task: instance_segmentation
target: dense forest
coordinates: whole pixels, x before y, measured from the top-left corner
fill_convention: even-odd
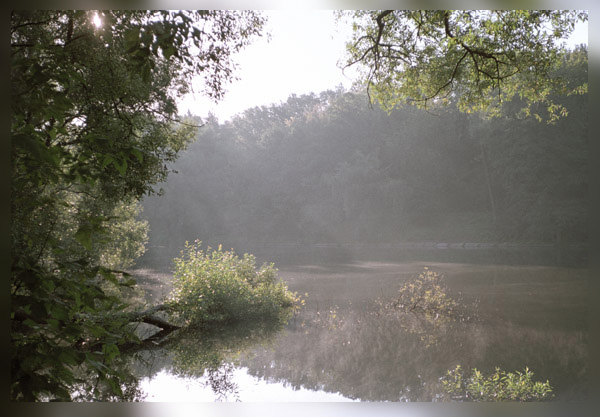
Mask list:
[[[186,240],[203,239],[207,244],[251,248],[259,244],[320,243],[388,243],[426,241],[445,242],[499,242],[549,244],[580,244],[586,242],[587,172],[587,95],[555,98],[569,109],[569,116],[552,123],[517,116],[519,103],[506,103],[502,117],[490,118],[459,112],[454,105],[426,110],[409,106],[399,107],[388,113],[377,107],[369,108],[365,93],[340,89],[290,98],[283,103],[249,109],[223,124],[211,116],[199,131],[198,138],[172,167],[176,171],[164,186],[164,195],[145,199],[143,215],[150,222],[150,245],[178,249]],[[575,84],[587,78],[587,50],[579,49],[565,59],[562,71]]]

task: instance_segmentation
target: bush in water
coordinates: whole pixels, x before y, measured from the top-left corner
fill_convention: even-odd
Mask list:
[[[421,312],[434,315],[443,314],[449,314],[458,307],[458,303],[453,299],[447,295],[448,290],[442,282],[443,276],[425,267],[418,277],[412,279],[405,283],[399,290],[398,296],[391,302],[388,308],[398,309],[407,312]]]
[[[176,319],[186,325],[228,321],[280,319],[299,305],[299,297],[294,293],[289,291],[285,283],[276,279],[276,270],[273,264],[263,264],[260,268],[256,268],[256,261],[254,255],[244,254],[241,258],[232,251],[223,251],[220,245],[215,251],[208,248],[206,252],[200,249],[201,242],[197,240],[192,245],[187,242],[179,258],[174,259],[174,288],[170,297],[170,303]]]

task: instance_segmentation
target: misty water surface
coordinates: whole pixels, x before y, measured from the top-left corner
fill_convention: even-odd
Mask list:
[[[457,365],[491,373],[496,366],[508,371],[521,371],[526,367],[533,371],[535,380],[550,381],[557,400],[579,400],[586,396],[587,342],[586,269],[574,266],[581,260],[551,250],[515,251],[390,250],[367,254],[364,250],[313,247],[302,251],[267,250],[257,256],[276,261],[280,277],[288,282],[290,289],[302,295],[307,304],[283,328],[247,325],[217,329],[213,332],[185,335],[174,345],[144,353],[135,365],[141,381],[140,386],[145,400],[172,401],[430,401],[438,399],[441,392],[440,377]],[[428,321],[415,315],[381,314],[377,302],[392,299],[402,282],[418,274],[425,266],[443,275],[451,295],[462,302],[472,314],[466,321]],[[136,273],[155,299],[168,292],[169,266],[165,259],[156,256],[145,258]]]

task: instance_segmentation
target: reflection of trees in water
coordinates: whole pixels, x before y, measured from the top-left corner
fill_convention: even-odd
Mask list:
[[[144,401],[146,395],[140,387],[140,380],[136,374],[132,370],[132,357],[123,356],[119,359],[120,365],[120,382],[119,387],[122,393],[118,394],[111,388],[111,384],[117,384],[116,380],[111,380],[101,377],[90,378],[90,374],[85,372],[81,374],[75,373],[80,382],[74,385],[74,389],[72,393],[72,400],[78,402],[89,402],[94,401],[109,402],[139,402]]]
[[[568,331],[557,329],[540,329],[519,325],[515,325],[509,322],[490,326],[481,326],[479,348],[476,358],[480,363],[473,361],[470,365],[488,373],[492,373],[495,365],[506,370],[521,370],[526,366],[535,372],[536,377],[540,380],[549,380],[557,399],[572,400],[581,400],[587,398],[587,388],[586,379],[588,359],[588,340],[587,332],[577,331]],[[482,368],[479,363],[487,365]]]
[[[409,312],[394,312],[394,317],[397,321],[397,325],[405,332],[419,337],[425,348],[437,345],[442,337],[449,331],[453,331],[453,326],[449,326],[454,322],[452,318],[444,315],[421,314]]]
[[[238,386],[233,380],[233,375],[242,353],[255,347],[271,344],[274,337],[282,328],[284,323],[278,321],[264,322],[230,324],[211,327],[181,329],[169,335],[164,342],[156,345],[145,344],[143,349],[133,346],[120,357],[121,395],[116,395],[110,388],[111,380],[96,379],[92,380],[84,374],[80,375],[81,383],[76,386],[74,401],[121,401],[125,402],[144,401],[146,395],[140,387],[141,379],[150,378],[164,370],[179,377],[195,379],[201,381],[214,392],[216,401],[239,400]]]
[[[215,395],[217,402],[226,401],[231,393],[235,401],[239,401],[239,395],[238,386],[232,379],[233,375],[233,371],[235,368],[234,364],[230,362],[225,362],[216,367],[207,368],[205,372],[208,381],[207,381]]]
[[[151,377],[162,370],[166,370],[170,373],[180,377],[200,380],[214,392],[216,401],[239,400],[238,386],[233,380],[233,373],[243,352],[258,346],[266,346],[271,343],[275,334],[282,328],[282,324],[277,322],[267,323],[244,323],[200,329],[191,329],[181,330],[164,345],[154,350],[146,350],[138,352],[130,358],[129,368],[136,374],[139,380],[145,377]]]
[[[368,401],[383,401],[416,400],[432,396],[427,381],[435,380],[439,373],[428,364],[435,362],[438,352],[433,349],[427,349],[420,335],[404,331],[393,317],[378,317],[362,313],[342,313],[338,310],[334,313],[309,314],[299,319],[295,328],[282,335],[275,350],[259,352],[254,358],[242,362],[252,375],[289,384],[296,389],[302,388],[339,392],[346,397]],[[441,365],[439,375],[447,369]]]
[[[306,309],[289,322],[286,331],[278,332],[282,326],[266,324],[227,326],[199,331],[182,331],[173,335],[168,342],[153,349],[135,353],[124,366],[137,377],[125,386],[121,401],[144,400],[136,380],[155,374],[164,369],[175,375],[201,380],[212,389],[217,401],[238,400],[238,388],[233,379],[233,372],[238,365],[246,366],[251,375],[298,389],[303,388],[318,391],[337,392],[349,398],[367,401],[428,401],[437,399],[442,390],[439,378],[460,363],[466,371],[475,367],[486,373],[492,372],[496,366],[509,371],[529,367],[540,380],[550,380],[558,399],[585,399],[584,387],[587,364],[587,333],[540,326],[536,328],[506,320],[465,321],[447,320],[409,313],[382,314],[380,310],[358,312],[350,306],[333,306],[318,312]]]
[[[438,398],[442,390],[439,378],[459,363],[466,369],[476,367],[484,372],[493,371],[495,366],[510,370],[530,367],[541,380],[549,379],[558,397],[571,398],[582,390],[587,360],[585,335],[577,332],[555,331],[548,332],[510,324],[452,321],[432,321],[408,315],[379,315],[336,310],[335,320],[330,313],[326,319],[317,320],[314,313],[305,312],[289,330],[281,335],[273,349],[260,351],[253,357],[242,361],[252,375],[300,388],[338,392],[347,397],[367,401],[430,401]]]

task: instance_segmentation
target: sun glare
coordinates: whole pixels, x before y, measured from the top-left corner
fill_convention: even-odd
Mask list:
[[[101,19],[97,13],[94,13],[92,20],[93,24],[97,27],[95,28],[100,28],[102,24],[102,20]]]

